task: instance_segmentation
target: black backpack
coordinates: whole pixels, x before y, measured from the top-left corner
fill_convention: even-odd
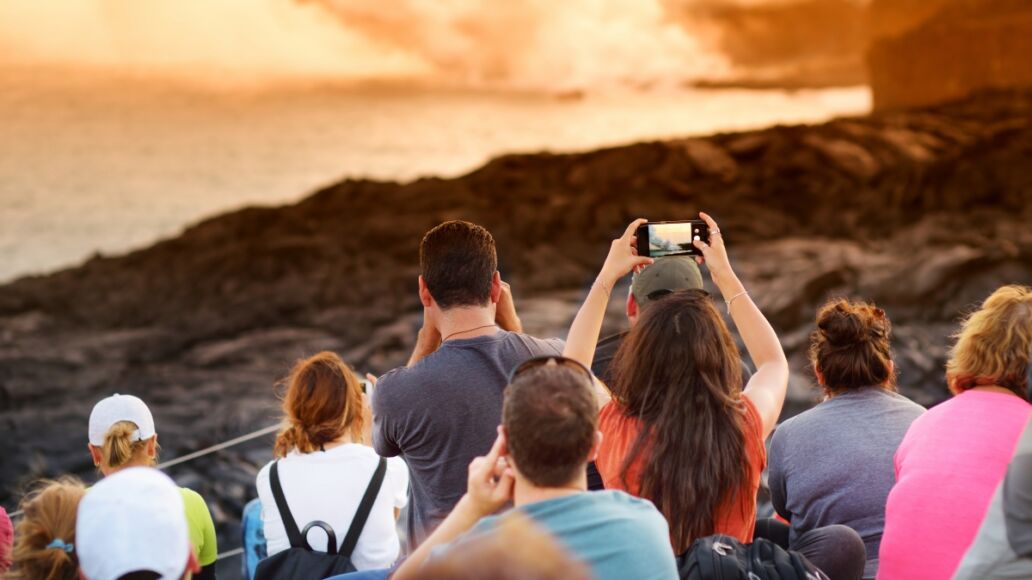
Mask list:
[[[798,553],[785,550],[775,543],[762,538],[758,538],[746,546],[733,537],[725,535],[712,535],[695,541],[689,549],[677,559],[680,580],[828,580],[827,576]]]
[[[350,559],[382,485],[386,470],[386,460],[381,457],[377,468],[366,490],[343,542],[338,550],[334,531],[330,525],[321,521],[313,521],[299,531],[283,493],[278,474],[278,461],[274,462],[270,471],[270,482],[273,494],[290,543],[290,548],[258,562],[254,580],[273,580],[297,578],[312,579],[321,579],[340,574],[357,571]],[[313,551],[307,541],[307,534],[312,527],[322,528],[327,534],[327,553]]]

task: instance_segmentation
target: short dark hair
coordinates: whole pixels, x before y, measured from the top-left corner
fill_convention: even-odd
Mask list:
[[[505,391],[502,415],[502,422],[507,434],[508,450],[519,472],[537,486],[556,487],[570,483],[584,467],[594,442],[598,418],[598,410],[592,389],[584,375],[572,369],[554,365],[534,368],[519,374]]]
[[[497,257],[494,239],[484,227],[465,221],[453,220],[442,223],[425,234],[420,246],[420,262],[421,274],[432,297],[442,309],[464,306],[484,306],[489,303],[492,280],[497,268]]]

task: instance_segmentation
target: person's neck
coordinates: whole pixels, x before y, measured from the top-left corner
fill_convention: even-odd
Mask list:
[[[146,460],[137,460],[131,461],[117,467],[110,468],[101,471],[105,478],[106,477],[127,469],[138,467],[154,467],[154,462],[148,459]]]
[[[347,433],[339,438],[329,443],[327,443],[322,446],[322,450],[325,451],[345,445],[350,444],[357,443],[357,441],[352,437],[350,433]]]
[[[974,387],[968,390],[974,391],[998,393],[1003,394],[1007,394],[1015,396],[1020,396],[1012,390],[1000,386],[994,385],[983,385]]]
[[[546,500],[587,492],[586,473],[567,485],[555,487],[538,487],[521,476],[517,476],[514,486],[513,499],[514,506],[518,507]]]
[[[441,312],[438,328],[443,340],[454,339],[466,339],[495,333],[499,329],[495,324],[495,314],[493,305],[482,307],[464,307],[454,308]]]

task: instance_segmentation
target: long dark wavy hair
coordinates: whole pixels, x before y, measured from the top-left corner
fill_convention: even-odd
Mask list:
[[[678,291],[648,305],[615,356],[613,395],[630,416],[639,418],[643,426],[621,469],[626,484],[627,471],[641,453],[646,454],[640,482],[640,495],[652,501],[668,520],[674,549],[681,554],[695,539],[713,534],[717,509],[725,501],[734,501],[748,478],[749,467],[745,449],[744,428],[745,411],[741,395],[742,376],[739,353],[721,316],[703,291]]]

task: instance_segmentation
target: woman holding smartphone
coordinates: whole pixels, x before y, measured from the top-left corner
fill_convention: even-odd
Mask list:
[[[754,303],[730,265],[718,225],[709,215],[699,214],[709,227],[710,240],[693,242],[702,254],[696,261],[706,264],[757,370],[742,390],[740,356],[723,318],[704,291],[675,291],[647,307],[613,359],[614,380],[608,393],[602,392],[599,428],[604,437],[596,462],[607,489],[620,489],[652,501],[668,520],[674,552],[682,555],[696,539],[717,533],[730,535],[747,544],[753,540],[756,515],[756,494],[766,462],[764,441],[777,423],[787,391],[789,368],[776,333]],[[590,366],[610,293],[618,280],[633,269],[647,267],[654,260],[637,255],[635,231],[645,220],[635,220],[612,245],[608,257],[570,329],[564,354]],[[863,545],[855,532],[837,527],[820,538],[811,551],[799,550],[833,578],[860,578],[864,561]]]

